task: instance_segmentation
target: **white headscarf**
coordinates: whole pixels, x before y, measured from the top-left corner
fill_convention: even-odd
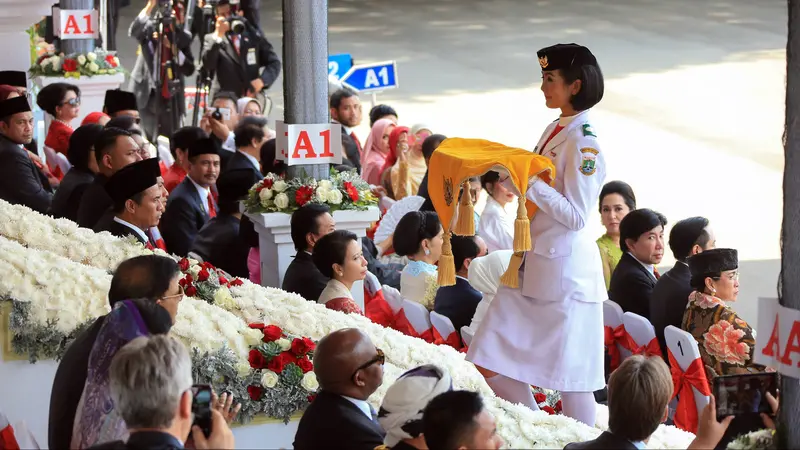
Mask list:
[[[423,365],[407,372],[400,376],[387,390],[378,414],[378,420],[381,426],[386,432],[384,443],[387,447],[392,447],[402,440],[415,438],[422,434],[422,419],[424,409],[432,399],[442,393],[452,390],[452,381],[450,375],[444,370],[434,365]]]
[[[237,108],[239,115],[243,115],[245,111],[245,109],[250,102],[255,102],[258,106],[259,104],[259,110],[261,110],[261,107],[257,99],[248,97],[243,97],[237,100]]]

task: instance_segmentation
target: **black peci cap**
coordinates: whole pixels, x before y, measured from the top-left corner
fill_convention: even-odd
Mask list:
[[[26,72],[20,71],[6,70],[4,71],[0,71],[0,84],[5,85],[9,85],[15,87],[23,87],[27,88],[27,76]]]
[[[117,171],[108,181],[105,186],[106,191],[115,203],[122,202],[147,189],[158,184],[158,178],[160,175],[159,163],[157,158],[151,158],[130,164]]]
[[[26,97],[19,96],[0,102],[0,117],[8,117],[18,113],[26,112],[32,110],[30,105]]]
[[[135,94],[118,89],[107,90],[105,95],[104,106],[106,108],[107,114],[111,115],[120,111],[131,110],[138,110]]]
[[[216,141],[209,137],[205,137],[196,140],[189,145],[188,153],[188,157],[191,158],[204,154],[212,154],[219,155],[219,149]]]
[[[219,195],[219,203],[235,202],[243,199],[247,196],[250,189],[253,185],[253,177],[251,169],[236,169],[223,172],[217,180],[216,185]]]
[[[589,65],[597,66],[598,64],[595,57],[588,48],[574,43],[568,44],[558,44],[541,49],[537,53],[541,69],[549,71]]]

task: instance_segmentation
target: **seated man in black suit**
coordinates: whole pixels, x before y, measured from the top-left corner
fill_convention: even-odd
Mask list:
[[[303,414],[298,426],[293,446],[295,450],[337,449],[360,450],[372,450],[383,444],[384,433],[377,420],[377,413],[366,400],[382,385],[385,358],[383,352],[374,345],[368,336],[358,329],[350,328],[334,331],[320,340],[314,353],[313,364],[320,388],[319,393]]]
[[[52,200],[49,183],[45,186],[47,180],[42,178],[38,169],[28,155],[27,151],[23,146],[31,142],[33,135],[33,116],[27,98],[20,96],[0,102],[0,198],[10,203],[23,205],[44,214],[48,211]]]
[[[434,311],[449,318],[458,333],[462,326],[469,326],[474,315],[478,304],[483,297],[481,292],[472,287],[467,277],[469,265],[473,259],[487,254],[487,244],[478,236],[461,236],[453,235],[451,239],[452,251],[456,269],[456,284],[452,286],[441,286],[437,291],[434,303]]]
[[[249,248],[239,237],[241,214],[238,201],[246,197],[251,186],[250,175],[247,170],[234,170],[223,173],[218,179],[216,184],[219,195],[219,210],[216,217],[212,218],[196,235],[190,251],[204,260],[234,276],[248,278],[249,274],[247,263]]]
[[[335,222],[326,205],[316,204],[307,204],[296,211],[292,214],[290,227],[292,239],[297,252],[295,257],[288,267],[282,283],[282,290],[295,293],[312,302],[316,302],[325,288],[329,279],[321,273],[313,262],[311,257],[315,243],[324,236],[335,231]]]
[[[209,220],[217,216],[217,207],[211,192],[211,188],[216,182],[220,172],[220,161],[219,150],[211,138],[206,137],[197,140],[190,144],[188,151],[189,170],[187,175],[184,179],[170,194],[166,208],[160,222],[159,228],[164,239],[169,252],[181,256],[186,256],[198,232]]]
[[[504,445],[504,441],[497,433],[497,426],[494,418],[487,410],[479,393],[465,390],[456,390],[443,393],[432,399],[424,409],[422,422],[423,434],[427,448],[432,450],[471,449],[498,449]]]
[[[660,358],[650,358],[640,355],[628,357],[612,374],[608,383],[608,431],[603,432],[598,438],[590,441],[568,444],[564,450],[578,450],[609,449],[634,450],[646,448],[649,438],[668,417],[669,411],[668,405],[672,397],[673,391],[672,377],[668,367]],[[713,449],[722,437],[733,417],[724,418],[722,422],[717,422],[715,403],[712,395],[710,404],[706,406],[700,418],[696,437],[687,449]]]
[[[125,166],[141,160],[141,156],[139,152],[139,147],[129,131],[112,127],[107,127],[99,135],[94,147],[98,170],[94,180],[86,189],[80,201],[77,216],[78,225],[85,228],[93,229],[112,206],[112,201],[105,189],[105,185],[110,177]]]
[[[261,171],[261,164],[260,160],[262,147],[267,141],[268,129],[267,119],[260,116],[246,116],[240,120],[234,131],[235,136],[234,140],[236,147],[236,151],[230,159],[224,170],[230,170],[247,169],[251,171],[254,184],[263,178]]]
[[[382,263],[378,258],[378,248],[372,240],[368,236],[361,237],[362,253],[367,262],[368,271],[376,276],[381,285],[387,285],[399,290],[401,273],[404,267],[404,264],[390,263]]]
[[[106,316],[100,316],[91,326],[80,333],[68,347],[58,366],[53,382],[51,394],[49,414],[48,447],[53,450],[68,450],[72,439],[73,425],[77,409],[86,381],[90,353]],[[113,275],[108,294],[109,303],[112,308],[119,301],[142,298],[151,300],[160,304],[166,308],[173,304],[176,311],[181,292],[178,282],[182,275],[177,264],[172,258],[154,255],[145,255],[128,259],[120,264]]]
[[[660,263],[664,253],[664,231],[667,221],[663,215],[649,209],[638,209],[629,213],[620,223],[620,245],[623,255],[613,273],[610,281],[609,298],[620,306],[624,312],[632,312],[650,320],[650,297],[659,275],[654,266]]]
[[[693,217],[677,222],[672,228],[669,238],[669,245],[676,260],[674,267],[661,276],[653,289],[650,302],[650,320],[655,330],[665,361],[667,357],[664,329],[669,325],[680,328],[688,300],[691,291],[690,282],[691,275],[686,261],[688,257],[717,247],[715,236],[709,225],[709,220],[703,217]]]
[[[155,248],[157,244],[151,240],[147,232],[151,227],[157,227],[163,211],[162,192],[158,185],[158,179],[160,172],[157,158],[152,158],[128,165],[117,172],[106,183],[105,187],[112,201],[114,218],[103,231],[107,231],[118,237],[132,236],[137,240],[150,248]]]

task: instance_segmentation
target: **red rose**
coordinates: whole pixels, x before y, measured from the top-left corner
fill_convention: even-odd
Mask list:
[[[250,325],[249,323],[249,328],[253,329],[257,329],[262,330],[265,328],[265,324],[261,323],[251,323]]]
[[[563,411],[562,410],[562,401],[560,400],[559,399],[555,406],[555,410],[559,412]]]
[[[268,178],[264,180],[263,185],[266,189],[272,189],[274,182],[274,180],[269,178]]]
[[[263,395],[263,390],[260,386],[251,385],[247,387],[247,389],[248,393],[251,399],[251,400],[256,401],[260,400],[262,395]]]
[[[230,282],[231,287],[232,286],[239,286],[243,285],[243,281],[241,279],[237,278]]]
[[[186,272],[190,267],[190,264],[187,258],[182,258],[179,262],[179,267],[182,272]]]
[[[220,285],[225,285],[229,282],[228,281],[224,276],[219,276],[219,278],[218,280]]]
[[[542,393],[535,393],[534,397],[537,404],[541,403],[546,401],[546,395]]]
[[[312,395],[307,396],[307,398],[309,402],[313,402],[316,397],[316,394],[312,394]]]
[[[302,339],[300,338],[296,338],[292,340],[291,348],[292,352],[299,357],[305,355],[309,352],[313,350],[314,342],[307,338]]]
[[[302,207],[311,200],[314,194],[314,188],[307,186],[302,186],[296,191],[295,196],[295,200],[298,206]]]
[[[270,325],[263,328],[264,337],[263,342],[267,343],[275,341],[281,338],[283,333],[281,328],[274,325]]]
[[[78,64],[76,60],[72,59],[65,59],[63,62],[62,66],[65,72],[72,72],[77,70],[78,66]]]
[[[541,409],[551,415],[555,415],[556,413],[554,409],[552,407],[548,406],[545,406]]]
[[[295,361],[290,361],[286,359],[285,353],[281,353],[270,360],[266,367],[267,369],[272,371],[277,374],[281,374],[287,364]]]
[[[313,363],[306,357],[304,357],[296,362],[296,364],[300,367],[304,374],[308,372],[313,371]]]
[[[210,275],[207,269],[203,268],[198,274],[198,281],[201,282],[207,281]]]
[[[197,289],[193,286],[189,286],[188,288],[185,288],[185,295],[189,297],[195,297],[197,293]]]
[[[266,365],[266,361],[263,355],[259,350],[255,349],[251,349],[249,353],[248,360],[252,369],[263,369]]]
[[[344,182],[344,186],[345,190],[350,198],[353,202],[357,202],[359,199],[359,194],[357,189],[356,188],[351,182],[347,181],[348,182]]]
[[[110,54],[105,56],[105,61],[113,68],[117,67],[117,65],[114,60],[114,56]]]
[[[202,263],[201,264],[201,268],[203,268],[209,270],[213,270],[217,269],[210,263],[208,262],[204,262]]]

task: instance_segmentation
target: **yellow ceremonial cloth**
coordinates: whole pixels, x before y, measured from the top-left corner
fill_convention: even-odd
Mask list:
[[[550,184],[555,177],[555,168],[550,159],[527,150],[511,147],[485,140],[475,139],[452,138],[444,140],[433,154],[429,163],[428,192],[435,209],[446,232],[450,230],[456,210],[460,185],[471,177],[481,176],[489,171],[501,168],[508,172],[519,196],[524,197],[530,177],[536,176]],[[527,214],[529,220],[537,210],[536,204],[526,200]]]

